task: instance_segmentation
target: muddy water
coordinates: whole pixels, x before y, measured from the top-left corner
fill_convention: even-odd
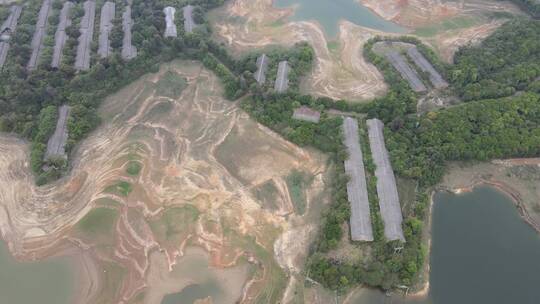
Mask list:
[[[358,25],[386,32],[405,33],[406,29],[396,24],[386,20],[380,17],[362,5],[356,0],[274,0],[274,5],[279,8],[296,7],[295,14],[290,18],[294,21],[308,21],[315,20],[322,26],[327,36],[335,38],[338,32],[338,24],[340,20],[347,20]]]
[[[211,298],[213,304],[235,304],[241,297],[242,289],[247,280],[249,268],[246,264],[227,268],[217,268],[210,266],[209,262],[210,256],[203,249],[192,247],[187,249],[184,256],[178,259],[172,271],[165,276],[160,275],[161,279],[156,285],[160,285],[161,291],[166,294],[161,301],[161,304],[190,304],[202,299]],[[153,303],[153,301],[148,301],[148,303]]]
[[[6,244],[0,239],[0,303],[27,304],[35,303],[46,304],[66,304],[73,303],[75,284],[74,285],[75,276],[74,261],[70,258],[55,258],[42,261],[29,263],[16,261],[8,251]]]
[[[435,197],[433,220],[431,264],[430,293],[429,299],[424,301],[409,301],[387,298],[376,291],[363,291],[353,303],[358,304],[396,303],[471,304],[505,304],[509,303],[530,304],[540,304],[540,240],[540,236],[520,218],[512,202],[504,195],[490,187],[478,187],[473,192],[460,195],[439,192]]]

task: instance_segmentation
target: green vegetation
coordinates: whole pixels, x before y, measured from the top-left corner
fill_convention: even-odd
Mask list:
[[[114,209],[103,207],[93,209],[80,220],[76,225],[76,229],[82,233],[86,237],[91,238],[95,240],[102,239],[108,239],[112,237],[111,233],[114,229],[114,225],[118,216],[118,212]]]
[[[114,184],[110,186],[108,186],[105,190],[105,192],[107,192],[123,196],[128,196],[132,190],[132,186],[129,182],[123,181],[119,181]]]
[[[495,100],[479,101],[425,115],[417,118],[407,118],[401,128],[389,133],[387,141],[395,171],[404,176],[416,179],[423,185],[432,185],[438,182],[444,173],[444,163],[449,160],[488,160],[493,158],[534,156],[540,154],[540,127],[540,95],[533,93],[525,93],[520,96]]]
[[[194,229],[196,221],[198,220],[200,212],[193,205],[185,205],[181,207],[168,208],[163,211],[159,219],[149,222],[152,231],[164,241],[166,241],[177,244],[179,242],[184,238]]]
[[[442,22],[438,23],[428,26],[419,28],[415,30],[414,34],[418,36],[428,37],[437,35],[441,32],[451,30],[455,30],[459,29],[468,28],[478,24],[478,22],[475,18],[471,17],[464,16],[460,16],[451,19],[443,20]]]
[[[451,70],[450,79],[460,97],[466,101],[490,98],[496,98],[510,96],[517,92],[527,90],[533,87],[540,88],[540,51],[540,21],[533,21],[518,19],[503,25],[499,30],[482,42],[480,46],[468,46],[460,49],[456,54],[454,60],[456,64]]]
[[[141,169],[142,169],[142,165],[140,162],[136,161],[129,161],[126,168],[126,171],[129,175],[136,176],[139,174]]]
[[[277,210],[278,208],[276,201],[279,195],[279,191],[276,186],[273,180],[269,180],[262,184],[258,186],[252,190],[254,194],[258,201],[262,202],[262,207],[271,210]]]
[[[309,173],[294,170],[286,177],[286,181],[289,192],[295,211],[299,215],[304,215],[307,203],[306,192],[305,194],[306,189],[311,183],[313,178],[309,176]]]
[[[184,89],[187,87],[187,80],[177,73],[170,71],[166,71],[163,77],[161,77],[156,86],[156,95],[163,96],[171,98],[179,98]]]

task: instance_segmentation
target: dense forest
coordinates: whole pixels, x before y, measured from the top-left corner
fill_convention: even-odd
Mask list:
[[[482,42],[480,46],[468,46],[460,49],[456,54],[454,59],[455,65],[451,70],[451,81],[458,95],[465,101],[510,96],[517,92],[533,89],[539,90],[540,86],[540,21],[530,21],[523,19],[518,19],[503,25],[499,30]]]

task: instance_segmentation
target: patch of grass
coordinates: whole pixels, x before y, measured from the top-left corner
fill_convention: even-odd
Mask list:
[[[156,85],[156,94],[159,96],[163,96],[171,98],[179,98],[184,89],[187,87],[187,83],[186,79],[177,73],[171,71],[167,71],[159,80]]]
[[[123,181],[119,181],[113,185],[109,186],[105,189],[105,192],[116,194],[123,196],[128,196],[129,194],[132,190],[132,186],[129,182]]]
[[[476,18],[469,17],[465,16],[461,16],[454,18],[445,20],[439,23],[434,24],[429,26],[419,28],[413,33],[418,36],[427,37],[434,36],[442,32],[452,30],[467,28],[474,26],[480,23]]]
[[[338,41],[332,40],[334,41],[329,41],[327,44],[327,48],[328,46],[329,51],[334,52],[332,51],[337,51],[339,49],[340,45]]]
[[[118,212],[114,209],[101,207],[93,209],[80,220],[76,225],[76,229],[86,236],[95,239],[110,239],[112,236],[111,231],[113,231],[114,225],[118,216]]]
[[[286,177],[286,181],[290,196],[296,213],[302,216],[305,212],[307,201],[305,192],[307,187],[312,183],[312,179],[307,173],[295,170],[294,170]]]
[[[262,207],[266,209],[272,210],[276,210],[277,208],[276,202],[279,192],[275,185],[275,183],[271,180],[270,180],[258,186],[252,190],[256,198],[262,203]]]
[[[396,178],[397,184],[397,188],[399,196],[400,203],[405,217],[414,212],[414,210],[416,199],[416,183],[413,179],[408,179],[397,176]]]
[[[110,198],[104,197],[105,198],[100,198],[95,201],[94,204],[99,207],[113,207],[111,208],[119,207],[121,206],[119,202]]]
[[[127,164],[126,171],[129,175],[135,176],[139,174],[142,167],[142,164],[139,162],[135,161],[131,161]]]
[[[269,24],[270,27],[280,27],[284,25],[285,25],[285,23],[283,19],[279,19]]]
[[[185,205],[181,207],[175,207],[164,210],[161,216],[158,220],[150,221],[149,224],[155,235],[162,240],[175,243],[182,240],[194,227],[194,223],[198,220],[200,212],[197,208],[191,205]]]

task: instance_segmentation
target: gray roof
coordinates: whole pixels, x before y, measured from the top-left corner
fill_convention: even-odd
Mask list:
[[[5,30],[9,29],[9,34],[4,34],[6,39],[0,42],[0,68],[3,67],[6,60],[9,48],[10,33],[14,32],[16,28],[18,20],[21,14],[22,10],[21,6],[17,5],[10,7],[10,14],[7,19],[3,23],[1,29],[0,27],[0,32],[4,32]]]
[[[132,31],[133,21],[131,15],[131,6],[128,5],[122,15],[123,21],[122,25],[124,33],[123,39],[122,52],[122,57],[127,60],[131,59],[137,56],[137,48],[132,45]]]
[[[60,65],[63,49],[67,40],[67,35],[65,31],[67,27],[71,25],[71,20],[69,15],[70,11],[73,6],[73,2],[65,2],[59,16],[59,23],[55,35],[55,43],[51,65],[54,68],[58,68]]]
[[[84,7],[85,13],[81,20],[80,25],[80,31],[79,42],[77,50],[75,65],[76,70],[88,70],[90,67],[91,44],[93,39],[93,33],[95,18],[95,1],[84,1]]]
[[[173,7],[167,6],[169,7],[165,7],[163,11],[165,15],[166,27],[164,35],[166,37],[177,37],[177,30],[175,22],[174,23],[176,9]]]
[[[398,240],[405,241],[402,228],[402,215],[395,178],[385,144],[383,131],[384,125],[379,119],[372,119],[367,121],[370,145],[373,159],[376,166],[375,174],[377,178],[377,190],[381,214],[384,224],[384,233],[387,240]]]
[[[109,56],[112,50],[110,43],[109,35],[113,27],[112,22],[115,16],[115,3],[107,1],[102,7],[100,17],[100,28],[98,53],[101,58],[105,58]]]
[[[27,69],[32,70],[37,67],[39,57],[40,57],[43,46],[43,43],[48,23],[47,21],[51,11],[52,4],[52,0],[44,0],[40,9],[35,27],[33,38],[31,42],[32,52],[28,63],[27,64]]]
[[[194,28],[196,27],[196,25],[193,18],[193,11],[194,7],[192,5],[188,5],[184,7],[183,7],[184,27],[185,32],[190,33],[192,33]]]
[[[351,215],[350,220],[351,238],[355,241],[373,241],[373,235],[370,214],[370,210],[364,166],[362,153],[359,142],[358,128],[358,124],[357,120],[350,117],[345,117],[343,123],[344,143],[348,151],[349,157],[345,162],[345,169],[350,178],[347,184],[347,191],[348,197],[351,207]]]
[[[285,92],[288,88],[288,80],[289,66],[287,61],[281,61],[278,66],[278,70],[274,89],[279,93]]]
[[[432,65],[418,50],[416,46],[408,49],[407,54],[420,69],[424,72],[428,73],[430,77],[431,82],[435,88],[444,88],[448,86],[448,84],[443,78],[435,69]]]
[[[419,77],[415,70],[412,69],[406,61],[404,57],[396,51],[391,51],[386,54],[386,56],[389,61],[394,67],[409,84],[413,90],[413,91],[418,92],[423,92],[427,91],[427,89]]]
[[[269,59],[267,55],[263,54],[257,58],[257,66],[258,68],[254,76],[257,82],[261,85],[265,83],[266,79],[266,72],[268,67]]]
[[[68,137],[67,123],[67,119],[69,115],[70,109],[68,105],[64,105],[59,108],[58,119],[55,131],[49,139],[47,144],[47,148],[45,156],[46,159],[52,157],[66,157],[65,147]]]

